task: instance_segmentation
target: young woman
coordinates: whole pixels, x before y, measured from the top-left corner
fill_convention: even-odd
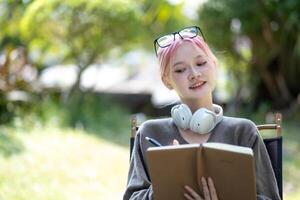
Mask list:
[[[150,137],[155,139],[163,145],[214,142],[218,142],[248,147],[252,148],[255,156],[256,174],[257,199],[271,199],[275,200],[280,199],[277,186],[276,181],[268,155],[262,140],[254,123],[246,119],[223,116],[223,112],[221,107],[213,103],[212,93],[216,84],[217,60],[213,53],[205,42],[199,27],[193,26],[160,37],[154,41],[155,51],[157,54],[161,71],[161,78],[165,86],[171,90],[174,89],[179,96],[182,104],[173,107],[171,111],[171,118],[151,120],[149,120],[142,124],[136,137],[129,170],[127,187],[123,199],[134,199],[147,200],[153,199],[153,192],[150,180],[145,157],[147,148],[151,146],[145,137]],[[189,200],[197,199],[214,200],[218,199],[218,188],[215,188],[211,178],[206,179],[202,177],[202,183],[204,194],[203,198],[198,193],[186,184],[184,197]]]

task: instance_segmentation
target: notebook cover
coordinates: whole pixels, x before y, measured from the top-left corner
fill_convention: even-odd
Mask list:
[[[239,153],[222,149],[222,144],[219,148],[218,143],[214,144],[205,143],[209,146],[201,146],[198,144],[192,144],[158,147],[152,147],[147,150],[147,162],[154,193],[154,200],[164,200],[168,199],[177,200],[183,200],[185,199],[183,195],[185,191],[184,185],[188,185],[203,196],[202,187],[198,177],[212,177],[215,183],[216,189],[220,200],[232,200],[236,199],[251,200],[256,199],[255,177],[254,162],[253,156],[245,153]]]

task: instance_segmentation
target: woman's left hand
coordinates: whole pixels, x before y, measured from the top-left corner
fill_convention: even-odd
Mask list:
[[[185,188],[187,192],[188,193],[184,193],[185,198],[189,200],[218,200],[217,194],[213,181],[209,176],[208,181],[203,177],[202,176],[201,180],[203,188],[204,198],[202,197],[190,187],[186,185]]]

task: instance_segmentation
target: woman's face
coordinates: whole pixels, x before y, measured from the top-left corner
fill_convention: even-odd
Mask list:
[[[198,100],[202,98],[210,97],[215,86],[216,72],[216,65],[205,53],[202,49],[190,42],[183,42],[177,49],[174,54],[171,58],[166,74],[163,78],[163,82],[169,89],[173,89],[177,92],[181,99],[192,100]]]

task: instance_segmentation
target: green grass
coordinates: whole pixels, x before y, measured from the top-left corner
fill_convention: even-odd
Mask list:
[[[130,120],[128,112],[117,106],[102,101],[86,96],[83,100],[86,104],[69,109],[62,108],[50,101],[44,101],[40,104],[42,107],[34,111],[15,117],[12,123],[0,126],[0,200],[98,200],[102,199],[109,200],[121,199],[126,185],[129,162],[129,146]],[[283,130],[284,143],[283,160],[284,200],[300,200],[300,159],[298,155],[300,151],[300,124],[295,120],[284,119]],[[264,123],[264,117],[260,114],[248,118],[258,123]]]
[[[284,140],[283,145],[283,173],[284,185],[285,199],[296,200],[300,199],[300,158],[299,154],[300,150],[300,133],[299,135],[300,126],[299,122],[293,121],[295,122],[287,122],[283,124],[283,136]]]
[[[129,152],[128,147],[124,147],[103,139],[93,134],[88,134],[82,130],[66,128],[60,128],[56,126],[37,126],[28,130],[18,127],[1,127],[1,130],[5,132],[9,135],[14,134],[14,148],[19,149],[8,155],[3,153],[0,156],[0,199],[7,200],[71,200],[82,199],[86,200],[101,199],[121,199],[125,187],[129,162],[128,161]],[[292,124],[287,127],[283,134],[285,135],[284,154],[284,199],[289,200],[296,200],[300,198],[299,182],[300,180],[300,160],[297,155],[299,151],[299,140],[295,140],[300,136],[295,135],[298,129],[297,124]]]
[[[86,200],[99,199],[121,199],[125,187],[129,162],[128,161],[128,149],[115,144],[85,132],[72,129],[52,127],[34,127],[30,132],[2,127],[7,132],[17,135],[16,139],[22,144],[22,150],[8,156],[3,153],[0,157],[0,199],[7,200],[71,200],[82,199]]]

